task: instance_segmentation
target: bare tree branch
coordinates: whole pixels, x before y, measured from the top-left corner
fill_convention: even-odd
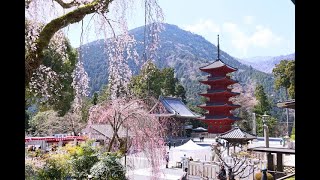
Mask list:
[[[66,3],[62,0],[53,0],[55,1],[62,7],[65,9],[67,9],[81,4],[78,3],[74,0],[72,2],[68,3]]]

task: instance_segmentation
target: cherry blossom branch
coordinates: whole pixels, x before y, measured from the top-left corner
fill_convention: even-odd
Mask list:
[[[37,68],[41,65],[43,57],[43,51],[48,45],[51,39],[56,32],[61,29],[71,24],[76,23],[80,21],[87,15],[93,13],[97,11],[97,8],[101,9],[99,5],[103,4],[102,9],[106,9],[107,9],[109,5],[113,0],[96,0],[94,1],[76,9],[58,18],[52,20],[52,21],[45,25],[45,26],[41,31],[38,38],[37,38],[35,46],[36,47],[35,51],[31,52],[29,52],[28,56],[26,58],[26,63],[25,61],[26,66],[25,73],[25,86],[28,86],[29,83],[33,73]]]

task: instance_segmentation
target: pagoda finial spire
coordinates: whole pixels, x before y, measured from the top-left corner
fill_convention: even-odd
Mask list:
[[[219,41],[219,33],[218,36],[218,42],[217,46],[218,50],[218,59],[217,57],[218,61],[220,58],[220,54]]]

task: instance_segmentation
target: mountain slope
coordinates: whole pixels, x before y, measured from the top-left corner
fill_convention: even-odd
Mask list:
[[[201,36],[185,31],[174,25],[164,24],[165,30],[160,33],[161,46],[157,51],[157,58],[153,59],[158,68],[171,67],[175,69],[175,74],[187,91],[186,93],[189,103],[194,104],[199,104],[200,96],[197,94],[206,90],[206,86],[199,83],[199,79],[204,79],[208,74],[201,72],[198,68],[212,62],[217,58],[217,47],[205,39]],[[103,84],[107,84],[107,63],[106,56],[103,49],[104,45],[104,40],[99,40],[86,44],[81,47],[82,51],[82,57],[84,61],[84,66],[90,78],[91,94],[96,91],[100,90]],[[246,84],[253,84],[258,83],[263,85],[268,95],[276,97],[280,93],[275,93],[273,86],[273,76],[255,69],[238,61],[233,57],[223,51],[220,51],[220,57],[223,62],[239,69],[233,74],[233,78],[239,81],[242,86],[246,87]],[[140,56],[142,56],[143,51],[143,40],[144,28],[140,27],[130,31],[131,34],[135,36],[135,39],[139,42],[136,48]],[[141,64],[136,65],[130,61],[130,67],[135,75],[139,72]]]
[[[275,65],[279,64],[281,60],[294,60],[295,58],[295,53],[293,53],[291,54],[285,55],[273,57],[268,56],[266,57],[257,57],[245,59],[237,59],[241,62],[247,65],[251,66],[256,69],[260,71],[268,73],[272,73],[272,69],[276,66]]]

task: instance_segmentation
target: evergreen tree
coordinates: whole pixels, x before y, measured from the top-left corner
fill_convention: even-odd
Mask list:
[[[186,95],[186,92],[184,88],[181,84],[177,83],[175,87],[175,95],[180,98],[181,98],[182,102],[187,103],[185,93]]]
[[[261,115],[265,113],[269,113],[270,109],[271,111],[271,106],[267,96],[266,95],[264,91],[264,89],[262,85],[258,85],[255,90],[254,94],[258,102],[258,104],[254,106],[253,112],[254,111],[256,113]]]
[[[92,104],[95,105],[97,104],[98,100],[98,94],[96,91],[93,96]]]
[[[284,87],[286,91],[290,98],[295,98],[295,60],[290,61],[288,60],[283,60],[278,64],[276,66],[272,72],[274,74],[275,78],[275,83],[274,81],[275,89],[277,90],[281,88],[279,87]]]

